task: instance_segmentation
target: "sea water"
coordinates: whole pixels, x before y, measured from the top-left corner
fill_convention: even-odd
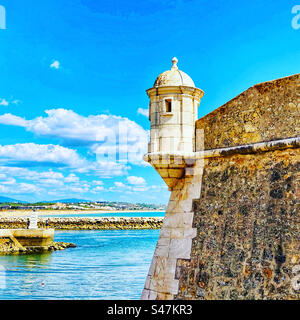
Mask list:
[[[78,247],[44,254],[0,256],[0,299],[99,299],[103,300],[112,299],[120,300],[127,299],[140,299],[140,298],[159,234],[159,230],[91,230],[87,231],[55,231],[55,241],[74,242]]]

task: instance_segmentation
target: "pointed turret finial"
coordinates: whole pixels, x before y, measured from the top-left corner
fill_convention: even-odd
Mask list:
[[[172,60],[173,65],[172,68],[172,69],[176,69],[177,70],[178,69],[177,62],[178,64],[178,60],[175,56]]]

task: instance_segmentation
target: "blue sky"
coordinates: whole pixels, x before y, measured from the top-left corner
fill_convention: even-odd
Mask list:
[[[6,29],[0,32],[0,195],[29,201],[46,200],[74,197],[87,199],[157,203],[167,203],[169,192],[156,171],[142,162],[142,154],[146,152],[149,126],[148,118],[142,114],[148,107],[149,102],[145,90],[151,87],[159,73],[171,68],[171,60],[174,55],[179,59],[178,67],[191,76],[197,86],[206,92],[199,109],[200,117],[215,109],[254,84],[265,81],[298,73],[300,68],[300,29],[292,29],[292,8],[297,5],[296,1],[283,0],[277,1],[262,0],[243,1],[167,0],[134,1],[106,0],[38,0],[0,0],[0,4],[6,8]],[[121,158],[113,147],[116,135],[120,140]],[[130,148],[127,162],[124,144],[127,136]]]

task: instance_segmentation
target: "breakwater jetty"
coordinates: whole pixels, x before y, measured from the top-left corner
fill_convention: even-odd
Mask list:
[[[91,218],[81,217],[59,218],[38,218],[38,228],[45,228],[47,219],[48,221],[48,227],[58,230],[123,230],[156,229],[160,229],[163,221],[163,217],[111,217]],[[25,217],[4,217],[0,219],[0,229],[21,229],[26,228],[27,218]]]
[[[0,229],[0,254],[23,254],[40,253],[48,251],[64,250],[64,249],[72,247],[76,247],[76,245],[72,243],[56,242],[53,241],[54,237],[54,229],[24,229],[8,228],[6,229]]]

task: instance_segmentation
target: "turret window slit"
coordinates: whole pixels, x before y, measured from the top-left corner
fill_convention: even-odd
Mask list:
[[[166,101],[165,99],[166,112],[172,112],[172,100],[171,99],[167,99]]]

